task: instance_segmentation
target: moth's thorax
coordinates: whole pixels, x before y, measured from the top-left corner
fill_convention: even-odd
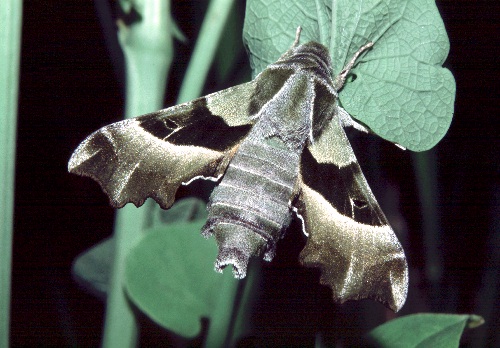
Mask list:
[[[256,120],[268,120],[268,125],[272,127],[273,132],[284,140],[289,145],[295,147],[302,147],[308,143],[312,143],[329,121],[336,115],[337,100],[338,94],[333,85],[331,60],[326,46],[313,42],[298,46],[293,47],[283,54],[277,62],[268,66],[269,67],[255,78],[255,89],[250,99],[249,108],[249,115]]]

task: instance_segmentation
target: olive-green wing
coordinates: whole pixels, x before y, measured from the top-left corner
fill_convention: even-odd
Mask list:
[[[405,302],[408,283],[408,270],[403,250],[364,177],[345,133],[338,120],[334,118],[323,131],[315,143],[306,148],[302,156],[299,180],[300,191],[295,203],[297,212],[303,221],[308,240],[301,254],[301,264],[321,268],[321,283],[332,287],[334,299],[340,302],[352,299],[371,298],[383,303],[395,311],[399,310]]]
[[[179,186],[199,177],[207,179],[217,180],[224,172],[232,156],[254,123],[248,111],[256,85],[254,81],[202,97],[187,103],[109,125],[98,130],[85,139],[74,152],[69,161],[68,170],[73,173],[90,177],[97,181],[110,198],[111,204],[115,207],[121,207],[130,201],[139,207],[149,197],[155,199],[162,208],[168,208],[173,204],[176,192]]]

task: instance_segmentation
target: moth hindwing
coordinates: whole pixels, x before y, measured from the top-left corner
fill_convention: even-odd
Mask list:
[[[356,59],[370,44],[362,48],[336,79],[332,80],[332,67],[327,48],[315,42],[298,45],[298,34],[293,46],[252,81],[176,106],[107,126],[93,133],[78,146],[69,162],[69,171],[95,179],[109,196],[113,206],[121,207],[130,201],[139,207],[150,196],[166,209],[172,205],[178,187],[196,178],[221,180],[210,196],[207,222],[201,233],[206,236],[215,236],[219,250],[215,266],[218,271],[231,264],[236,277],[244,278],[250,256],[262,256],[267,262],[273,258],[277,243],[290,223],[293,210],[301,218],[308,241],[300,256],[301,264],[321,268],[321,283],[331,286],[334,299],[341,302],[351,299],[372,298],[385,304],[394,310],[400,309],[406,299],[408,276],[406,261],[402,248],[364,178],[342,126],[346,124],[345,113],[340,117],[337,94]]]

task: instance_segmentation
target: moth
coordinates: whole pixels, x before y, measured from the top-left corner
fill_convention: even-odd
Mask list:
[[[271,262],[275,254],[276,246],[295,215],[302,220],[303,229],[308,238],[306,245],[300,254],[300,264],[321,268],[320,282],[332,288],[334,301],[342,302],[352,299],[372,298],[397,311],[403,306],[407,294],[408,272],[403,250],[365,179],[343,128],[348,125],[364,129],[339,106],[338,93],[359,56],[371,47],[371,43],[360,48],[337,77],[332,78],[332,64],[327,47],[315,42],[299,45],[300,27],[291,48],[252,81],[211,94],[186,103],[103,127],[86,138],[73,153],[68,165],[69,171],[96,180],[109,197],[114,207],[122,207],[129,201],[140,207],[148,197],[154,198],[164,210],[172,206],[178,187],[200,178],[218,182],[209,199],[207,221],[201,232],[204,237],[214,236],[219,247],[214,269],[220,272],[228,265],[232,265],[235,278],[245,278],[249,258],[255,256]]]

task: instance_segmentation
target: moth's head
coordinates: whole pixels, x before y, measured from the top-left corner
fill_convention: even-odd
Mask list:
[[[283,54],[275,64],[287,66],[294,66],[300,69],[310,69],[318,73],[323,77],[331,78],[333,70],[330,55],[326,46],[316,42],[312,41],[307,43],[291,47],[288,51]]]

